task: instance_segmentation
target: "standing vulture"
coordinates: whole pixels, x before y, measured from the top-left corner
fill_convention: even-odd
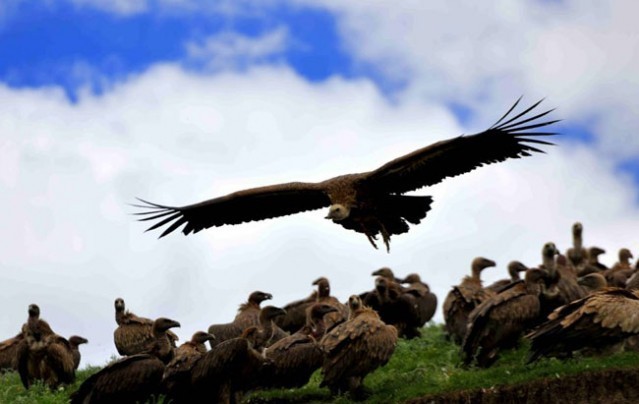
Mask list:
[[[358,295],[352,295],[349,299],[350,319],[338,325],[325,335],[319,343],[326,354],[326,358],[322,368],[323,379],[319,387],[327,386],[333,394],[341,392],[349,392],[357,398],[363,393],[363,380],[365,376],[379,367],[386,364],[394,352],[398,337],[396,328],[383,322],[375,311],[363,305]]]
[[[417,273],[412,273],[402,280],[402,283],[410,285],[406,290],[406,292],[415,294],[418,306],[417,309],[419,327],[423,327],[434,315],[436,310],[438,301],[436,295],[430,291],[428,284],[422,282],[420,277]]]
[[[259,324],[259,318],[261,310],[260,305],[263,301],[273,299],[271,294],[259,291],[255,291],[250,294],[247,302],[240,304],[238,311],[232,323],[216,324],[209,326],[208,333],[215,335],[216,339],[208,341],[212,347],[230,339],[239,337],[245,329],[251,326],[255,326]]]
[[[24,387],[28,389],[33,381],[37,379],[42,379],[41,364],[47,352],[49,338],[56,335],[45,320],[40,319],[40,311],[39,306],[35,304],[31,304],[28,308],[28,318],[26,323],[22,327],[22,334],[24,338],[19,344],[16,361],[17,359],[18,372]]]
[[[519,273],[524,272],[528,269],[525,265],[518,261],[511,261],[508,265],[508,270],[510,277],[509,279],[501,279],[486,287],[486,289],[490,290],[494,292],[498,293],[505,288],[509,286],[513,283],[517,282],[521,280]]]
[[[324,359],[324,354],[320,347],[318,342],[326,332],[326,315],[338,311],[334,306],[323,303],[314,303],[307,312],[307,324],[295,333],[276,342],[265,350],[264,355],[268,360],[272,361],[272,367],[261,373],[259,385],[262,388],[292,388],[301,387],[307,384],[313,372],[322,366]]]
[[[531,269],[526,272],[525,281],[519,281],[511,285],[498,294],[484,301],[472,311],[469,317],[467,331],[462,346],[464,365],[470,365],[475,359],[480,367],[490,367],[498,357],[500,349],[516,346],[521,335],[536,323],[540,313],[539,295],[543,287],[545,272],[539,269]]]
[[[138,354],[147,350],[149,344],[154,341],[153,328],[154,321],[148,318],[140,317],[126,310],[123,298],[117,298],[114,303],[115,309],[115,318],[118,326],[114,331],[114,342],[119,354],[123,356]],[[166,335],[172,346],[175,347],[175,343],[178,339],[177,335],[168,329]]]
[[[529,362],[533,362],[543,356],[549,357],[553,356],[564,357],[571,356],[573,352],[588,348],[601,349],[621,342],[628,337],[639,334],[639,317],[635,315],[639,310],[639,292],[616,288],[605,288],[586,297],[572,302],[557,309],[548,316],[548,320],[540,325],[526,337],[531,340]]]
[[[82,337],[74,335],[69,338],[69,342],[72,352],[74,364],[74,370],[78,370],[81,359],[81,355],[79,349],[79,345],[88,343],[88,340]]]
[[[372,171],[338,176],[318,183],[293,182],[243,190],[224,196],[190,205],[178,207],[167,206],[140,200],[144,204],[135,206],[146,210],[136,214],[143,215],[142,221],[158,221],[147,230],[151,230],[167,225],[160,237],[167,235],[183,225],[182,231],[186,236],[214,226],[231,225],[288,215],[305,211],[329,207],[327,218],[347,229],[365,234],[374,248],[379,234],[388,250],[391,236],[406,233],[409,229],[408,223],[419,224],[431,207],[432,197],[402,195],[405,193],[438,183],[445,179],[471,171],[481,166],[530,155],[534,152],[544,152],[532,145],[547,145],[552,144],[537,137],[555,135],[537,129],[558,122],[540,119],[553,110],[535,114],[529,114],[541,101],[511,117],[512,113],[519,102],[521,97],[495,124],[485,131],[473,135],[457,137],[437,142],[391,161]]]
[[[586,264],[588,256],[588,252],[583,246],[583,225],[579,222],[573,223],[572,232],[573,246],[567,250],[566,255],[571,266],[579,273],[583,268]]]
[[[485,268],[493,267],[497,264],[488,258],[478,257],[472,261],[471,267],[472,275],[464,277],[462,281],[458,286],[454,286],[445,299],[443,307],[443,311],[445,323],[445,327],[448,337],[452,339],[454,343],[461,345],[466,332],[468,317],[471,312],[482,302],[496,293],[483,287],[480,275]]]

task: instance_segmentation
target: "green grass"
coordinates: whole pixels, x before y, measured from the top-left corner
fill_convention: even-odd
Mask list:
[[[498,385],[519,383],[543,377],[554,377],[586,371],[610,368],[639,367],[639,353],[631,352],[624,352],[604,357],[580,358],[563,361],[555,359],[543,359],[534,365],[524,366],[529,347],[525,342],[516,350],[504,352],[494,366],[488,369],[464,369],[460,367],[459,347],[445,340],[441,325],[431,325],[425,328],[421,338],[410,341],[400,340],[393,356],[387,365],[366,377],[365,384],[371,394],[366,402],[377,403],[396,402],[412,398],[449,391],[490,387]],[[58,391],[50,392],[45,386],[37,385],[28,391],[24,390],[16,373],[9,373],[0,376],[0,403],[42,403],[49,404],[68,403],[68,396],[91,374],[100,369],[90,368],[78,372],[76,383]],[[316,372],[307,386],[300,389],[266,391],[253,393],[247,397],[248,401],[256,403],[265,402],[324,402],[347,403],[352,402],[346,397],[331,397],[327,389],[318,387],[322,377]]]

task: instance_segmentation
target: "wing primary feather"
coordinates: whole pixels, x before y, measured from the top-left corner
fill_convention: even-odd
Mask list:
[[[513,133],[518,132],[529,129],[533,129],[536,128],[550,125],[560,121],[561,120],[552,120],[554,121],[550,121],[536,124],[519,127],[509,128],[510,129],[505,129],[508,133]],[[499,130],[503,130],[504,129],[499,129]]]
[[[174,223],[163,232],[159,237],[160,238],[161,238],[169,234],[179,227],[181,225],[186,222],[186,218],[182,217]],[[189,233],[184,233],[187,234]]]
[[[147,232],[153,230],[166,224],[180,217],[183,214],[180,212],[178,212],[171,216],[170,216],[164,220],[161,221],[150,227],[146,230],[144,231]]]
[[[507,121],[498,126],[495,127],[495,129],[502,129],[512,122],[523,116],[532,110],[540,104],[544,99],[543,98],[525,110],[515,116]]]
[[[490,128],[491,129],[495,128],[498,124],[510,114],[523,98],[523,96],[522,94],[511,107],[498,121],[493,124]]]
[[[142,212],[138,212],[130,213],[130,214],[138,216],[143,215],[148,215],[165,212],[167,211],[164,209],[161,210],[153,210]],[[135,206],[138,207],[143,208],[147,208],[149,207]]]
[[[147,217],[138,219],[138,221],[147,221],[156,219],[167,216],[177,212],[167,210],[162,213],[155,216]]]
[[[138,200],[148,205],[146,206],[139,206],[147,208],[152,207],[163,209],[175,209],[175,207],[174,207],[163,205],[158,204],[147,201],[138,197],[135,198],[138,199]]]
[[[554,111],[555,110],[554,108],[544,112],[528,118],[524,120],[513,123],[509,125],[505,125],[505,124],[499,126],[499,129],[504,130],[506,130],[511,127],[521,125],[528,122],[538,119]]]
[[[555,144],[551,142],[536,139],[524,138],[520,138],[519,141],[522,142],[526,142],[538,144],[554,146]]]

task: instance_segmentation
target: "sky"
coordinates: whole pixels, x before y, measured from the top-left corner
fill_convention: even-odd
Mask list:
[[[639,33],[634,20],[639,8],[634,0],[612,2],[561,0],[423,2],[419,1],[247,0],[208,2],[189,0],[11,0],[0,2],[0,209],[4,212],[0,232],[0,291],[4,299],[0,338],[14,336],[26,320],[28,304],[37,303],[45,320],[62,336],[82,335],[90,342],[82,347],[83,363],[101,366],[113,356],[114,300],[122,296],[131,312],[150,318],[169,317],[183,324],[177,332],[182,341],[211,324],[231,321],[240,303],[254,290],[269,292],[278,306],[309,295],[318,276],[330,278],[333,294],[342,299],[373,287],[372,271],[387,265],[400,276],[418,272],[443,302],[448,290],[470,271],[471,259],[482,255],[498,263],[484,272],[485,283],[506,277],[506,265],[513,259],[532,267],[541,264],[541,245],[552,240],[562,251],[570,247],[572,223],[583,222],[585,244],[604,247],[603,263],[613,265],[622,246],[636,252],[639,217],[639,98]],[[364,236],[325,220],[326,211],[312,211],[277,219],[211,229],[186,237],[177,232],[160,240],[133,216],[136,197],[167,205],[182,206],[247,188],[291,181],[320,181],[340,174],[367,171],[434,141],[485,130],[521,96],[527,106],[544,97],[543,108],[552,108],[558,133],[547,153],[488,166],[413,193],[435,198],[427,218],[405,234],[393,237],[390,252],[373,249]],[[439,306],[435,320],[444,318]]]

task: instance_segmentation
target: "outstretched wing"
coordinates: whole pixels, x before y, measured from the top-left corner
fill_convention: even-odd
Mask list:
[[[140,200],[145,205],[132,205],[147,210],[135,214],[143,216],[139,221],[157,221],[147,231],[168,225],[160,237],[165,236],[184,224],[182,231],[185,235],[215,226],[239,224],[245,222],[267,219],[322,208],[330,205],[330,200],[328,196],[319,184],[294,182],[244,190],[220,197],[195,204],[181,207],[171,207]]]
[[[509,158],[518,158],[529,155],[533,152],[543,153],[543,151],[529,144],[552,145],[552,143],[538,139],[537,137],[554,135],[557,133],[540,132],[536,130],[559,121],[541,119],[553,110],[549,110],[535,115],[530,113],[540,104],[541,100],[525,110],[511,117],[521,98],[489,129],[477,134],[458,137],[438,142],[391,161],[370,173],[366,181],[381,190],[392,193],[403,193],[438,183],[447,177],[453,177],[470,171],[483,165],[504,161]]]

